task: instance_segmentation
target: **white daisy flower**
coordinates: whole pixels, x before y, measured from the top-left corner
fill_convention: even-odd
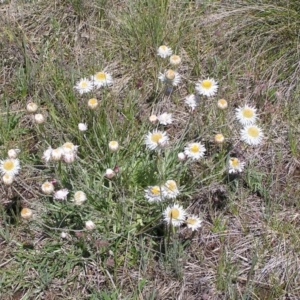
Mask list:
[[[176,182],[173,180],[167,180],[164,186],[163,192],[165,197],[169,199],[176,198],[179,193],[180,193],[177,186]]]
[[[163,216],[164,220],[167,224],[171,224],[175,227],[177,227],[183,224],[185,220],[186,214],[186,213],[182,206],[177,205],[179,204],[175,204],[172,206],[167,207],[163,213]]]
[[[10,175],[6,173],[2,178],[2,180],[4,184],[5,185],[9,186],[13,183],[14,179],[14,176]]]
[[[264,136],[261,128],[256,125],[248,125],[241,130],[241,139],[246,143],[250,145],[256,146],[260,144],[262,141]]]
[[[158,202],[163,200],[163,188],[157,185],[155,186],[149,186],[145,191],[145,198],[150,202]]]
[[[166,113],[164,113],[158,116],[158,120],[160,124],[165,125],[172,124],[173,120],[172,118],[172,114]]]
[[[204,146],[200,143],[190,143],[185,147],[184,152],[188,158],[190,158],[194,160],[197,160],[203,157],[206,150]]]
[[[97,72],[93,77],[92,75],[91,79],[93,83],[96,88],[99,88],[112,85],[113,84],[113,80],[111,75],[108,73],[101,71],[103,72]]]
[[[172,55],[172,50],[171,48],[164,45],[163,45],[159,47],[157,51],[157,55],[163,58],[165,58],[171,55]]]
[[[202,221],[200,218],[194,215],[190,215],[192,216],[188,216],[186,221],[185,221],[187,225],[188,228],[192,229],[192,231],[196,230],[201,227]]]
[[[43,152],[43,154],[42,158],[45,162],[49,162],[51,159],[52,150],[51,146],[49,147],[48,148],[48,149]]]
[[[55,149],[52,149],[51,155],[51,159],[54,161],[58,161],[61,160],[62,156],[63,156],[64,152],[62,147],[59,147]]]
[[[171,55],[170,58],[170,64],[175,65],[173,66],[177,66],[180,65],[181,61],[181,60],[180,56],[176,55]]]
[[[240,161],[238,158],[234,157],[233,157],[229,159],[228,166],[228,173],[231,174],[241,173],[243,171],[245,164],[245,163]]]
[[[28,208],[23,208],[21,211],[21,217],[24,219],[28,220],[32,218],[33,214],[32,210]]]
[[[90,92],[93,88],[93,83],[89,80],[87,78],[83,78],[78,81],[74,87],[81,95],[85,93],[86,93]]]
[[[109,144],[109,150],[113,152],[116,152],[119,148],[119,143],[116,141],[110,141]]]
[[[9,159],[1,160],[0,163],[0,170],[2,174],[3,175],[7,174],[13,176],[18,175],[20,168],[21,170],[20,163],[19,159],[13,159],[7,158]]]
[[[41,114],[36,114],[35,113],[34,118],[35,123],[39,124],[43,124],[45,121],[45,119],[43,115]]]
[[[223,143],[225,139],[223,135],[224,134],[216,134],[214,137],[214,139],[215,143],[220,144],[222,144]]]
[[[68,189],[64,188],[66,189],[63,189],[59,190],[54,193],[53,198],[57,200],[66,200],[67,198],[67,196],[69,193]]]
[[[228,103],[225,99],[222,99],[218,100],[218,101],[217,105],[219,109],[223,110],[227,108],[228,107]]]
[[[91,109],[96,109],[98,107],[99,103],[97,99],[96,98],[93,98],[89,99],[88,103],[88,107]]]
[[[87,130],[88,128],[87,124],[85,123],[79,123],[78,126],[79,131],[83,132]]]
[[[42,184],[41,189],[44,194],[49,195],[53,193],[54,191],[54,186],[52,182],[49,182],[47,181]]]
[[[213,79],[208,78],[208,79],[202,81],[196,84],[195,88],[200,95],[209,96],[207,97],[213,96],[215,95],[218,89],[218,83]]]
[[[236,117],[241,124],[245,126],[247,125],[251,125],[255,123],[257,118],[256,108],[249,106],[246,104],[245,106],[236,108]]]
[[[149,148],[151,150],[155,150],[156,148],[160,148],[167,144],[169,140],[169,138],[165,132],[154,130],[153,132],[149,132],[147,136],[145,138],[145,143],[148,149]]]
[[[38,105],[35,103],[32,102],[28,103],[26,107],[27,111],[27,112],[31,113],[35,113],[38,109]]]
[[[198,106],[199,100],[197,96],[198,95],[192,94],[191,94],[185,97],[185,103],[193,110]]]
[[[70,201],[74,202],[75,205],[82,205],[87,199],[87,198],[86,194],[82,191],[77,191],[76,193],[75,191],[74,198]]]
[[[85,224],[85,228],[90,231],[94,229],[95,229],[96,226],[93,221],[89,220],[90,221],[86,221]]]
[[[177,86],[181,81],[181,77],[178,72],[174,71],[170,69],[163,74],[164,73],[160,73],[158,77],[161,81],[170,86]]]
[[[17,157],[20,152],[20,150],[18,149],[9,149],[7,155],[8,153],[8,158],[13,158],[13,159],[17,158]]]

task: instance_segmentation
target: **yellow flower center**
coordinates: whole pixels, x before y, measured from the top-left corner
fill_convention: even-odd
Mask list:
[[[84,195],[82,191],[77,191],[74,195],[75,200],[80,200],[84,198]]]
[[[85,88],[89,85],[86,83],[88,82],[84,81],[80,83],[80,87]]]
[[[190,151],[194,153],[198,153],[199,151],[199,145],[195,144],[194,144],[190,147]]]
[[[190,218],[186,220],[187,223],[192,225],[196,224],[197,220],[193,218]]]
[[[168,50],[166,49],[168,48],[164,45],[160,46],[160,49],[164,51]]]
[[[204,80],[201,84],[202,87],[206,89],[210,89],[212,86],[212,82],[209,80]]]
[[[6,181],[7,180],[10,178],[10,175],[6,173],[3,177]]]
[[[228,102],[224,99],[220,99],[219,102],[220,105],[226,105],[227,103]]]
[[[170,57],[170,61],[173,63],[176,63],[180,61],[180,57],[177,55],[173,55]]]
[[[32,212],[31,210],[27,208],[23,208],[21,211],[21,217],[23,217],[25,219],[30,219],[32,216]]]
[[[160,188],[157,186],[155,186],[151,188],[151,193],[155,195],[159,195],[160,193]]]
[[[258,128],[254,127],[249,127],[247,131],[248,135],[254,138],[257,138],[259,136],[259,132]]]
[[[239,160],[236,158],[232,158],[231,161],[231,165],[234,167],[238,167],[239,165]]]
[[[171,180],[169,181],[168,181],[166,185],[169,190],[173,191],[177,189],[177,186],[175,181]]]
[[[170,70],[167,71],[165,76],[166,76],[167,79],[172,80],[175,78],[175,72],[174,71],[170,69]]]
[[[74,148],[74,144],[70,142],[66,142],[63,146],[65,148],[69,149],[73,149]]]
[[[97,103],[97,99],[95,98],[90,99],[88,102],[90,105],[96,105]]]
[[[102,81],[106,80],[106,74],[103,72],[98,72],[95,76],[96,79],[100,81]]]
[[[151,141],[155,143],[159,143],[157,142],[162,138],[162,134],[160,133],[153,133],[151,137]]]
[[[180,214],[179,210],[176,208],[172,208],[169,213],[169,218],[176,219],[178,219]]]
[[[61,149],[59,148],[55,149],[52,150],[52,155],[59,155],[61,153]]]
[[[224,140],[224,136],[222,134],[219,134],[215,135],[215,141],[218,142],[223,142]]]
[[[242,113],[243,117],[248,118],[252,118],[254,114],[253,110],[249,108],[246,108],[242,110]]]
[[[51,186],[49,182],[45,182],[43,185],[43,187],[47,189],[47,188],[51,188],[49,187]]]
[[[11,171],[14,167],[14,162],[11,160],[9,160],[5,162],[4,161],[3,168],[5,171]]]
[[[21,214],[27,214],[31,211],[27,208],[23,208],[21,212]]]
[[[110,144],[110,146],[114,147],[117,146],[118,143],[115,141],[111,141]]]

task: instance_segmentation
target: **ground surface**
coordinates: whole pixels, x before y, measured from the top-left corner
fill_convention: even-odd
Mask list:
[[[0,214],[0,299],[203,299],[300,299],[299,258],[300,189],[299,138],[299,28],[300,12],[296,1],[264,1],[257,7],[255,2],[207,1],[88,1],[70,0],[66,1],[6,1],[0,5],[0,91],[1,106],[0,119],[0,159],[5,159],[10,148],[20,148],[21,171],[12,186],[1,185]],[[240,141],[240,127],[235,117],[235,109],[247,103],[257,108],[260,126],[264,133],[264,141],[255,148]],[[183,78],[169,95],[157,75],[170,67],[168,61],[157,56],[157,47],[167,44],[183,60],[177,71]],[[172,230],[162,219],[162,212],[175,201],[190,213],[202,217],[202,228],[192,232],[186,225]],[[176,180],[181,194],[174,200],[154,204],[147,201],[144,190],[169,179]],[[81,95],[74,88],[76,81],[102,70],[109,72],[115,82],[108,88]],[[57,148],[68,140],[79,146],[77,160],[71,164],[43,161],[43,152],[50,146]],[[186,95],[195,92],[195,83],[210,76],[219,83],[218,93],[212,97],[201,97],[198,107],[193,112],[184,102]],[[151,151],[144,145],[144,135],[156,128],[166,131],[171,143],[161,152]],[[178,162],[177,155],[191,141],[201,141],[206,149],[205,157],[198,161]],[[41,184],[47,180],[56,180],[56,189],[67,188],[70,192],[68,201],[57,201],[41,192]],[[246,164],[243,173],[229,177],[226,166],[230,157],[237,157]],[[150,114],[172,113],[174,121],[170,126],[152,125],[148,119]],[[47,120],[42,126],[34,123],[33,116],[25,110],[28,102],[35,102]],[[89,199],[78,207],[70,201],[74,191],[83,190]],[[19,216],[24,206],[34,211],[33,219],[25,220]],[[116,154],[109,151],[108,144],[111,139],[119,141],[120,149]],[[96,110],[89,109],[86,102],[94,96],[100,103]],[[227,110],[219,110],[216,101],[225,97],[229,105]],[[222,147],[213,142],[216,132],[226,136]],[[118,174],[109,181],[104,175],[106,168],[113,168]],[[86,220],[92,220],[97,227],[89,232],[85,227]],[[88,130],[84,133],[77,130],[80,122],[88,124]]]

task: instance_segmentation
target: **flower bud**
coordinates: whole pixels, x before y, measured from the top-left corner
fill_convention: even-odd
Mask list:
[[[35,114],[34,117],[35,122],[38,124],[43,124],[45,120],[44,116],[41,114]]]
[[[54,185],[50,182],[47,181],[43,183],[41,187],[42,192],[47,195],[49,195],[53,193],[54,191]]]
[[[27,208],[23,208],[21,211],[21,217],[24,219],[28,220],[32,218],[33,213],[31,209]]]
[[[179,152],[181,153],[178,153],[178,160],[181,161],[185,161],[186,160],[186,156],[183,152]]]
[[[89,220],[90,221],[86,221],[85,224],[85,228],[90,231],[94,229],[95,229],[96,226],[95,225],[93,221]]]
[[[10,175],[6,173],[2,178],[3,183],[8,186],[12,184],[14,180],[14,176]]]
[[[115,152],[119,149],[119,145],[117,141],[113,141],[109,142],[109,147],[110,151]]]
[[[98,105],[98,100],[95,98],[93,98],[89,100],[88,103],[88,107],[92,109],[96,109]]]
[[[39,106],[35,103],[31,102],[29,103],[28,103],[26,108],[27,110],[27,112],[31,113],[35,113],[37,111],[38,107]]]
[[[115,172],[111,169],[107,169],[105,173],[105,177],[109,178],[110,179],[114,177],[115,176]]]

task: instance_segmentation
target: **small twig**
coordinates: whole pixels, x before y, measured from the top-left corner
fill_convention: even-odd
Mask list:
[[[109,277],[114,289],[117,290],[116,286],[109,272],[107,271],[109,270],[105,270],[108,276]]]
[[[5,262],[1,264],[0,263],[0,268],[4,266],[14,259],[15,258],[12,258],[10,259]]]

